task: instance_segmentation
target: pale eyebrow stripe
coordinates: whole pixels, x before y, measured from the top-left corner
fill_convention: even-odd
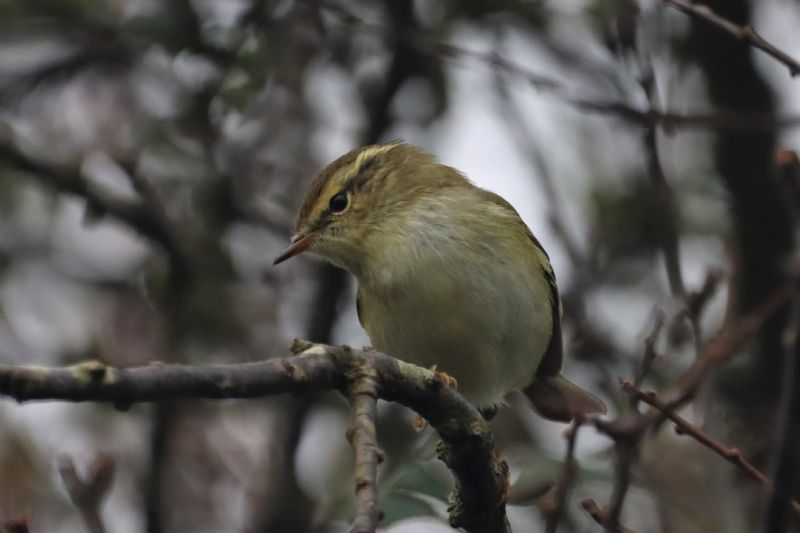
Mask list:
[[[360,174],[374,164],[381,155],[396,147],[398,144],[387,144],[383,145],[371,146],[366,148],[360,152],[353,163],[348,166],[347,173],[345,180],[347,184],[345,188],[359,188],[363,183],[364,179],[359,179]]]
[[[357,170],[352,174],[357,174],[361,169],[365,162],[372,160],[385,153],[397,146],[397,144],[387,144],[385,145],[380,145],[367,147],[359,153],[352,167]]]

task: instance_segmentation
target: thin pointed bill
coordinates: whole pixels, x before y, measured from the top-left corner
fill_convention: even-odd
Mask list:
[[[299,254],[311,246],[315,241],[317,234],[315,231],[306,235],[298,235],[293,238],[289,247],[279,256],[274,260],[273,265],[277,265],[294,256]]]

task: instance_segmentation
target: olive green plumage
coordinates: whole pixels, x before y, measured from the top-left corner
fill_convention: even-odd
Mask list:
[[[510,204],[496,194],[477,187],[455,169],[438,163],[432,155],[406,144],[396,143],[359,148],[332,162],[312,183],[301,206],[293,243],[276,263],[308,249],[357,277],[359,319],[376,349],[410,362],[429,367],[433,365],[457,379],[459,391],[481,409],[501,405],[505,395],[513,389],[524,390],[542,416],[567,421],[577,413],[606,412],[602,402],[560,376],[562,353],[559,299],[555,276],[546,252]]]

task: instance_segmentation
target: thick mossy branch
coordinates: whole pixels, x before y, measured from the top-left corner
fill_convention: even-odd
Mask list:
[[[509,467],[494,453],[494,439],[486,423],[476,409],[453,389],[435,372],[402,362],[381,353],[295,341],[291,349],[297,356],[254,363],[203,366],[158,364],[128,369],[112,368],[94,360],[63,368],[23,367],[0,365],[0,393],[21,402],[32,400],[60,400],[78,402],[110,402],[123,409],[135,403],[178,398],[253,398],[285,393],[301,394],[309,391],[336,389],[355,401],[354,434],[354,448],[369,451],[369,456],[358,457],[369,486],[381,453],[372,445],[373,437],[365,418],[375,417],[370,396],[403,404],[423,416],[442,438],[438,454],[455,476],[455,490],[451,497],[450,524],[472,533],[511,533],[505,510]],[[372,490],[362,490],[364,509],[373,504]]]

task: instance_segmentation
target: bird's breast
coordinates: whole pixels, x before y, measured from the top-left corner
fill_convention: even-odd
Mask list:
[[[414,259],[408,264],[394,263],[383,268],[375,267],[371,278],[359,281],[359,297],[362,322],[375,348],[406,361],[428,367],[434,365],[458,379],[460,392],[479,406],[498,404],[509,390],[525,386],[531,381],[549,340],[552,328],[549,295],[540,274],[531,270],[525,261],[501,250],[477,253],[454,241],[442,240],[398,255]]]

